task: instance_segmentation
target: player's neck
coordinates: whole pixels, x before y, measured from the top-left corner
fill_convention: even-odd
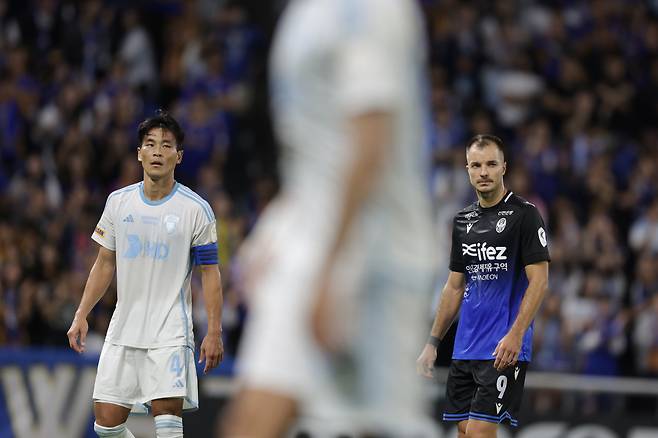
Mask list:
[[[146,173],[144,176],[144,185],[143,183],[144,195],[151,201],[157,201],[162,199],[169,195],[174,188],[175,182],[173,175],[163,178],[156,180],[151,179]]]
[[[477,192],[478,201],[481,208],[489,208],[494,206],[498,204],[502,200],[505,195],[507,191],[503,183],[498,189],[490,192]]]

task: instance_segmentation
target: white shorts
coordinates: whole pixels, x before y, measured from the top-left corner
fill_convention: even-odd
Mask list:
[[[422,380],[416,375],[415,362],[419,349],[424,344],[427,328],[423,318],[430,303],[429,297],[432,287],[432,272],[424,269],[406,269],[391,261],[387,254],[356,246],[356,250],[342,254],[331,291],[343,304],[335,329],[351,333],[349,350],[343,358],[332,357],[321,350],[314,340],[310,326],[310,314],[317,286],[317,277],[326,247],[319,230],[309,221],[299,220],[300,213],[292,209],[268,211],[259,224],[258,234],[267,233],[267,238],[260,237],[276,252],[270,257],[272,261],[254,287],[248,322],[241,345],[237,365],[242,384],[247,388],[268,390],[297,399],[303,415],[331,421],[357,417],[356,422],[383,424],[388,421],[416,423],[422,415]]]
[[[165,398],[184,398],[183,411],[192,411],[198,409],[198,385],[193,352],[191,348],[183,346],[165,347],[148,349],[131,347],[112,344],[106,342],[103,347],[99,361],[93,395],[93,401],[105,402],[131,408],[131,413],[144,414],[149,413],[151,400]]]
[[[251,285],[248,322],[241,342],[237,363],[238,376],[246,386],[270,390],[304,400],[320,393],[323,372],[322,353],[316,346],[310,331],[308,317],[313,301],[314,286],[323,250],[322,234],[314,233],[315,239],[310,238],[313,234],[308,230],[317,224],[306,224],[302,211],[288,205],[283,202],[271,203],[251,236],[249,244],[252,251],[270,251],[266,260],[271,261]]]

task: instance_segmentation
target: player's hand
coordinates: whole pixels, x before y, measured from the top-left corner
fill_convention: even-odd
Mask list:
[[[208,371],[218,366],[223,359],[224,350],[222,338],[221,339],[221,332],[219,335],[213,334],[207,334],[203,340],[200,348],[199,363],[201,363],[205,358],[204,374],[207,374]]]
[[[433,373],[434,367],[435,362],[437,358],[437,349],[434,345],[426,344],[416,362],[416,366],[417,372],[420,375],[430,379],[434,377]]]
[[[341,322],[337,309],[346,307],[342,305],[343,299],[333,287],[329,274],[332,270],[329,268],[325,268],[320,275],[315,294],[315,301],[311,309],[311,328],[315,340],[321,348],[327,352],[334,354],[338,354],[345,351],[349,342],[350,332],[352,328],[349,321],[343,320]],[[341,317],[346,316],[342,312]]]
[[[508,367],[517,363],[522,343],[523,336],[510,332],[502,338],[497,345],[493,353],[494,359],[494,366],[498,371],[502,371]]]
[[[311,318],[312,332],[317,343],[326,350],[331,351],[337,350],[334,337],[331,332],[333,316],[331,311],[333,304],[330,296],[328,279],[322,274],[316,294],[316,299],[311,312]]]
[[[70,347],[76,352],[81,353],[85,351],[85,346],[88,329],[88,324],[85,318],[75,316],[70,328],[67,333],[68,338]]]

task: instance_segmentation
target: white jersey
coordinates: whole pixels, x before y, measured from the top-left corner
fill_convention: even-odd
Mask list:
[[[176,182],[171,193],[161,200],[151,202],[144,194],[142,181],[109,194],[101,219],[91,237],[105,248],[116,252],[117,282],[117,303],[106,336],[106,343],[141,348],[151,348],[169,346],[189,346],[194,348],[190,281],[194,260],[203,264],[217,264],[216,247],[217,238],[215,217],[208,203],[186,186]]]
[[[428,115],[426,80],[426,52],[422,18],[413,0],[293,0],[282,17],[272,53],[273,112],[277,133],[283,144],[283,193],[291,193],[305,205],[306,220],[316,226],[319,234],[331,234],[336,225],[346,170],[353,155],[347,122],[349,117],[371,111],[386,111],[393,115],[394,127],[385,167],[359,222],[355,235],[371,240],[370,251],[390,258],[392,248],[397,262],[434,265],[433,230],[428,183],[429,164],[425,158]]]

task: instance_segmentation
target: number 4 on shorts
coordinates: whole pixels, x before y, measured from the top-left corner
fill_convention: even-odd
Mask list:
[[[182,374],[183,368],[179,353],[175,353],[171,358],[170,369],[171,372],[175,373],[178,378]]]

